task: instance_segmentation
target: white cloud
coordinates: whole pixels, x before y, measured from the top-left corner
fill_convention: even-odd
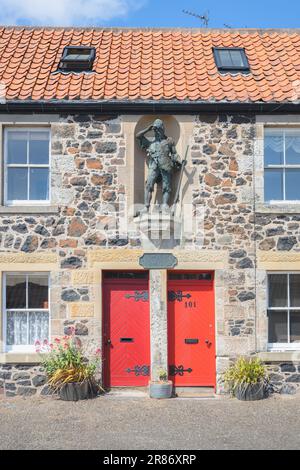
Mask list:
[[[123,17],[131,13],[130,11],[138,9],[144,4],[145,0],[1,0],[0,11],[0,23],[8,25],[56,25],[60,26],[85,25],[96,25],[103,21],[107,21],[114,18]]]

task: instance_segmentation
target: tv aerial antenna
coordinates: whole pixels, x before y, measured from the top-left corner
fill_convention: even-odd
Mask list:
[[[196,18],[200,20],[203,26],[207,28],[210,20],[209,15],[209,11],[207,11],[202,15],[192,12],[191,12],[187,10],[182,10],[183,13]]]

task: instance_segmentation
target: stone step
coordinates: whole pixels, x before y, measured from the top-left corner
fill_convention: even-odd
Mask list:
[[[212,387],[175,387],[175,396],[179,398],[214,398],[216,397],[214,388]]]
[[[145,398],[149,396],[148,389],[147,387],[112,387],[104,396],[107,398]]]

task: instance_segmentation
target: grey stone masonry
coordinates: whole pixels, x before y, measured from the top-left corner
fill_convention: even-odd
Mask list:
[[[266,363],[270,381],[274,388],[274,390],[282,394],[294,394],[300,390],[300,362],[293,362],[289,362],[279,363]]]
[[[21,364],[1,365],[0,363],[0,397],[2,393],[7,397],[24,396],[28,397],[33,395],[45,393],[46,376],[41,366],[29,364]]]
[[[193,206],[193,218],[199,208],[204,210],[203,230],[193,230],[184,240],[182,252],[187,253],[191,263],[201,257],[205,258],[205,269],[209,270],[210,252],[222,258],[219,268],[215,268],[215,316],[217,381],[231,358],[267,350],[268,319],[266,310],[267,270],[257,266],[260,253],[300,254],[300,213],[276,213],[256,210],[257,194],[262,188],[263,154],[261,137],[255,115],[215,115],[173,116],[179,127],[189,122],[189,134],[185,137],[190,146],[186,170],[188,191],[183,187],[183,201]],[[142,236],[137,229],[124,234],[121,220],[126,212],[126,201],[134,191],[132,187],[136,179],[133,156],[132,135],[124,135],[124,129],[129,125],[123,115],[76,115],[60,115],[51,125],[51,206],[56,208],[52,212],[28,213],[0,212],[0,253],[20,256],[49,254],[58,260],[54,271],[50,273],[51,289],[50,305],[51,315],[51,335],[61,337],[73,330],[83,343],[90,341],[100,344],[102,329],[100,280],[85,281],[90,276],[94,276],[95,272],[90,273],[73,283],[74,275],[91,269],[90,256],[95,250],[119,253],[123,250],[138,251],[142,246]],[[167,367],[167,310],[165,294],[160,291],[161,271],[150,274],[152,345],[153,369]],[[1,364],[0,369],[0,390],[8,396],[36,393],[42,389],[43,373],[38,365]],[[270,364],[272,380],[280,388],[298,388],[299,365]],[[34,271],[34,263],[28,264],[28,271]],[[137,124],[142,116],[136,116]]]

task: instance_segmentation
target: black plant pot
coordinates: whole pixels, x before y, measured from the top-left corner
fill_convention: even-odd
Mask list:
[[[62,400],[67,401],[75,401],[84,400],[96,397],[98,392],[98,388],[96,384],[88,381],[85,381],[81,383],[69,383],[62,386],[59,391],[59,395]]]
[[[241,384],[237,386],[234,393],[236,398],[243,401],[254,401],[264,399],[267,395],[265,385],[262,381],[258,383],[254,384]]]

